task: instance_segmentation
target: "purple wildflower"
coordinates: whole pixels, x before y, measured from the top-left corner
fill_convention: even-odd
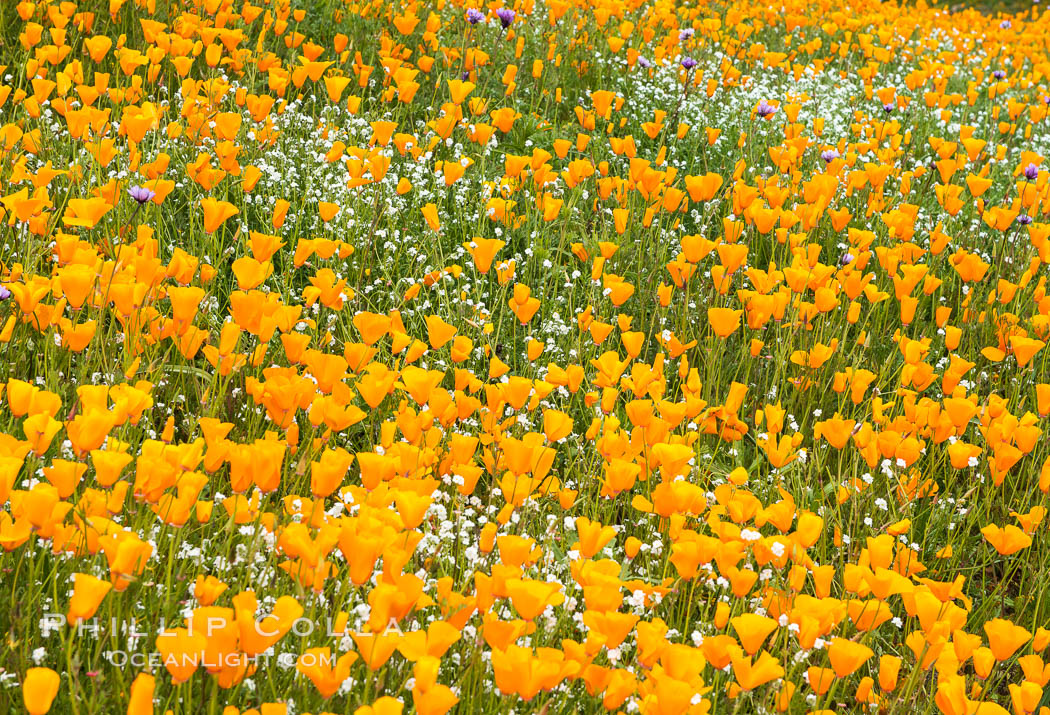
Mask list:
[[[679,33],[679,40],[683,42],[693,37],[695,30],[692,28],[686,28]]]
[[[697,61],[691,57],[686,56],[681,60],[681,64],[684,69],[689,70],[693,68],[697,65]]]
[[[466,15],[466,19],[471,25],[475,25],[481,22],[485,19],[485,14],[475,8],[468,8]]]
[[[1027,225],[1032,224],[1033,220],[1031,216],[1024,214],[1018,216],[1017,220],[1020,225]]]
[[[12,296],[11,292],[6,286],[0,285],[0,300],[6,300]]]
[[[1006,77],[1006,73],[1002,70],[995,70],[993,73],[993,77],[997,80],[1001,80]]]
[[[855,259],[851,253],[847,252],[841,256],[840,260],[840,264],[844,266],[852,263]]]
[[[639,56],[637,61],[639,65],[643,68],[647,69],[652,67],[652,64],[647,58]]]
[[[883,106],[884,112],[889,113],[893,111],[895,107],[895,105],[891,103],[888,103]]]
[[[509,8],[502,8],[496,11],[496,14],[500,21],[503,28],[509,27],[513,22],[516,16],[515,11]]]
[[[1030,181],[1035,181],[1038,177],[1039,171],[1038,167],[1034,164],[1030,163],[1025,168],[1023,173],[1026,179]]]
[[[1011,22],[1008,20],[1003,20],[1000,24],[1000,28],[1003,29],[1009,29],[1011,26]]]
[[[146,187],[135,186],[128,189],[128,195],[140,205],[147,203],[155,197],[156,193],[152,190]]]
[[[827,149],[821,152],[820,156],[826,163],[830,163],[836,159],[840,157],[840,155],[838,151],[834,149]]]
[[[776,107],[768,104],[766,100],[762,99],[756,109],[757,115],[765,119],[776,112]]]

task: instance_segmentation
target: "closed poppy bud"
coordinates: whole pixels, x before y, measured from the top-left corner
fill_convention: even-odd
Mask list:
[[[785,681],[781,689],[778,693],[776,699],[776,708],[778,712],[785,712],[789,709],[792,698],[796,689],[795,684],[790,681]]]
[[[496,523],[492,522],[487,522],[482,529],[479,541],[479,549],[484,553],[490,553],[494,546],[496,534],[498,527]]]
[[[431,230],[435,232],[439,232],[441,225],[436,204],[432,203],[428,203],[420,210],[424,218]]]
[[[953,350],[957,349],[961,341],[962,331],[960,328],[953,326],[947,326],[944,328],[945,334],[945,347],[949,350]]]
[[[1037,631],[1033,640],[1032,647],[1035,651],[1043,651],[1050,643],[1050,629],[1040,627]]]
[[[818,695],[822,695],[828,691],[835,680],[835,672],[830,669],[816,666],[808,667],[805,672],[808,678],[809,687]]]
[[[847,321],[851,324],[856,324],[860,318],[861,308],[860,303],[856,301],[851,301],[847,313]]]
[[[153,711],[153,697],[155,686],[155,677],[146,673],[140,673],[136,677],[132,684],[127,713],[127,715],[152,715]]]
[[[736,486],[741,486],[747,483],[748,477],[748,473],[746,469],[742,467],[738,467],[731,472],[728,476],[729,481]]]
[[[987,679],[995,663],[995,656],[989,648],[985,647],[981,647],[974,652],[973,657],[974,670],[978,677],[982,679]]]
[[[527,356],[531,362],[537,360],[543,352],[545,348],[545,343],[535,339],[531,339],[527,345]]]
[[[724,629],[728,623],[731,612],[729,604],[723,601],[722,601],[717,604],[714,622],[715,627],[720,630]]]
[[[632,536],[627,539],[625,543],[625,553],[628,558],[632,559],[636,557],[640,550],[642,543],[638,538]]]
[[[804,548],[808,548],[815,544],[823,530],[824,522],[822,518],[811,512],[801,512],[798,518],[795,537]]]
[[[509,522],[514,511],[514,504],[507,504],[497,513],[496,520],[500,526],[504,526]]]
[[[874,685],[874,681],[871,677],[867,677],[862,678],[857,688],[855,698],[857,702],[871,702],[871,691]]]
[[[174,431],[175,425],[173,416],[169,416],[166,422],[161,435],[161,440],[167,443],[171,443],[174,438]]]
[[[291,203],[284,199],[277,199],[275,203],[274,211],[271,224],[275,230],[280,229],[284,224]]]
[[[885,692],[891,692],[896,689],[900,668],[902,662],[900,658],[889,654],[885,654],[880,657],[878,679],[880,688]]]
[[[30,668],[27,672],[22,687],[24,707],[32,715],[44,715],[48,713],[58,692],[61,680],[59,674],[49,668]]]

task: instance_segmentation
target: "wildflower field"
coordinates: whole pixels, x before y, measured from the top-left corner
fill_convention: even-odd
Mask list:
[[[1050,349],[1050,14],[1035,4],[1012,15],[867,0],[498,0],[487,5],[466,0],[3,0],[0,4],[0,613],[0,713],[275,715],[501,713],[861,713],[1050,715]]]

